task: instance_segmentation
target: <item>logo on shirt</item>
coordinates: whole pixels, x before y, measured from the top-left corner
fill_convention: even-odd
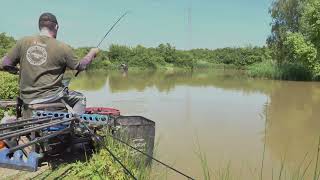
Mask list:
[[[35,45],[28,48],[26,56],[28,61],[30,64],[38,66],[41,65],[47,61],[47,53],[46,49],[38,45]]]

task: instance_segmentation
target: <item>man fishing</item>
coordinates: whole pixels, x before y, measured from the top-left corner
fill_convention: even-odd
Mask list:
[[[78,61],[73,52],[71,47],[57,40],[56,39],[59,27],[58,21],[54,15],[50,13],[43,13],[39,19],[39,26],[40,34],[35,36],[25,37],[17,41],[16,45],[3,58],[2,65],[2,69],[9,71],[13,69],[19,64],[20,88],[20,98],[26,105],[58,102],[65,101],[68,105],[72,107],[75,113],[82,114],[85,112],[86,102],[84,95],[78,92],[69,90],[62,83],[63,78],[66,68],[81,71],[85,70],[99,52],[99,48],[92,48],[87,55]]]

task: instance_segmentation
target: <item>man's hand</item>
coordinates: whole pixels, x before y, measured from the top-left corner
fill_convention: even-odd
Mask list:
[[[99,48],[91,48],[89,52],[80,62],[78,67],[77,68],[78,71],[77,72],[75,75],[76,76],[82,71],[86,69],[87,67],[87,65],[89,65],[95,57],[96,57],[100,50]]]
[[[92,54],[95,58],[97,55],[100,51],[100,49],[98,48],[91,48],[90,50],[90,54]]]

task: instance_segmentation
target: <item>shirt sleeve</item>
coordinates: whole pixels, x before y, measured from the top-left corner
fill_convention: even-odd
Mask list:
[[[73,70],[76,70],[77,69],[79,65],[79,60],[78,62],[77,58],[73,52],[73,50],[69,47],[67,47],[65,53],[65,62],[67,67]]]
[[[21,53],[21,40],[19,41],[17,41],[16,45],[12,48],[11,48],[5,57],[5,59],[7,62],[8,63],[10,63],[10,65],[15,66],[19,63],[20,63]],[[11,62],[8,62],[9,60]]]

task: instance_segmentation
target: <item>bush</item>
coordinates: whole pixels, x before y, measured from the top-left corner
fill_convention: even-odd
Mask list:
[[[14,99],[18,96],[19,91],[18,84],[18,78],[16,75],[12,75],[8,73],[4,72],[0,72],[0,88],[1,86],[0,93],[0,98],[1,100]],[[5,110],[1,109],[0,110],[0,118],[2,118],[4,114]],[[13,113],[12,109],[8,111],[10,112]]]
[[[13,99],[17,96],[19,91],[18,86],[18,78],[16,75],[12,75],[8,73],[4,72],[0,72],[0,88],[1,86],[0,93],[0,99]]]
[[[285,63],[279,66],[278,65],[278,70],[281,75],[279,79],[278,77],[277,79],[286,80],[296,80],[300,81],[307,80],[311,80],[313,79],[313,75],[312,73],[307,67],[300,63]]]

